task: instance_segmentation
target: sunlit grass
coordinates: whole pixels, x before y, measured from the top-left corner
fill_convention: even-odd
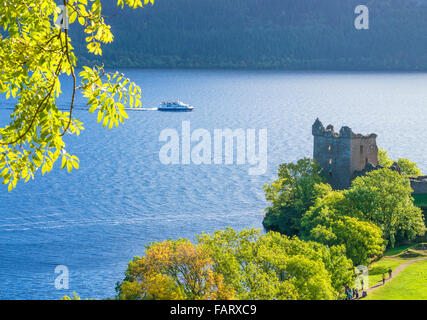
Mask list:
[[[372,300],[427,300],[427,260],[423,260],[412,264],[405,268],[405,270],[396,276],[392,281],[370,293],[367,299]]]
[[[384,255],[385,257],[378,261],[373,263],[369,267],[369,285],[370,287],[382,281],[382,276],[384,272],[388,279],[388,271],[391,267],[392,271],[393,271],[402,264],[409,261],[423,256],[427,254],[427,252],[420,250],[416,250],[421,244],[410,244],[388,249],[387,250]]]
[[[387,258],[383,258],[369,266],[369,287],[370,287],[376,284],[381,281],[382,281],[382,276],[384,272],[388,278],[388,271],[390,268],[394,270],[399,266],[404,263],[408,261],[404,259]]]

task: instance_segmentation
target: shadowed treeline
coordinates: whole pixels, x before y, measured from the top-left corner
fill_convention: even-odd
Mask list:
[[[177,67],[194,68],[273,68],[298,69],[401,70],[427,70],[427,3],[423,0],[410,0],[406,1],[392,0],[385,1],[373,0],[364,2],[370,10],[370,30],[359,30],[354,29],[355,7],[361,3],[357,0],[218,0],[214,1],[200,0],[156,0],[155,5],[134,11],[115,8],[116,1],[104,1],[104,12],[107,22],[111,24],[115,39],[113,44],[104,48],[102,60],[106,66],[169,68]],[[89,54],[82,46],[85,35],[79,32],[79,25],[73,24],[71,30],[81,63],[92,62],[99,58]]]

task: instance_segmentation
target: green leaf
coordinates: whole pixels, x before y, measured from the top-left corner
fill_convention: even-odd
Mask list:
[[[4,177],[9,171],[9,168],[6,168],[1,172],[0,177]]]
[[[67,161],[66,167],[67,165],[67,171],[70,173],[72,171],[73,165],[72,167],[72,162],[71,161]]]
[[[104,111],[100,110],[98,113],[97,120],[98,123],[100,123],[104,116]]]
[[[67,159],[65,155],[62,157],[61,168],[62,169],[64,169],[67,161]]]

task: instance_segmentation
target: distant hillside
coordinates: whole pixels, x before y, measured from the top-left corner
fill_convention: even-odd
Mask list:
[[[115,35],[115,43],[104,47],[103,63],[109,67],[179,68],[273,68],[298,69],[402,70],[427,70],[427,3],[422,0],[373,0],[363,1],[370,9],[370,30],[357,31],[354,27],[354,8],[361,4],[361,0],[156,0],[154,6],[136,10],[122,10],[114,6],[117,0],[104,0],[104,11]],[[82,63],[94,62],[98,58],[87,53],[82,46],[84,35],[73,25],[74,44]]]

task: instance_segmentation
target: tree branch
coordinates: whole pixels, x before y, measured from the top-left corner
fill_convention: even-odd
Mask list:
[[[57,67],[54,78],[53,82],[48,93],[38,106],[34,115],[28,127],[23,133],[19,135],[19,137],[14,140],[10,142],[0,142],[0,145],[11,145],[16,143],[25,137],[32,127],[38,114],[42,109],[43,106],[47,100],[51,97],[56,81],[57,78],[62,65],[62,57],[61,60]]]
[[[64,136],[65,134],[68,130],[71,124],[72,120],[72,116],[74,105],[75,96],[76,90],[76,77],[74,72],[74,68],[71,61],[69,53],[68,38],[68,31],[65,27],[64,29],[65,37],[65,52],[68,62],[70,66],[71,72],[73,79],[73,88],[71,104],[69,113],[69,120],[63,132],[60,136]],[[63,0],[64,6],[65,8],[67,5],[67,0]]]

